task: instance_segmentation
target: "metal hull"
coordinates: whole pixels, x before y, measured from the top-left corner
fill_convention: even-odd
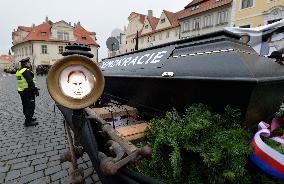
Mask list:
[[[202,103],[211,107],[216,111],[222,113],[227,105],[240,109],[243,116],[244,127],[249,127],[273,114],[279,107],[284,97],[283,89],[284,81],[258,84],[256,82],[240,81],[227,81],[205,80],[177,79],[154,78],[116,77],[106,76],[106,85],[104,94],[116,100],[138,108],[142,112],[152,115],[163,115],[165,112],[174,108],[181,112],[182,112],[193,103]]]
[[[153,115],[161,115],[175,107],[180,112],[182,112],[193,103],[202,103],[211,107],[216,111],[222,113],[227,105],[240,109],[243,117],[243,127],[255,127],[256,123],[272,115],[277,111],[284,98],[284,67],[276,63],[272,60],[257,54],[249,47],[240,43],[235,37],[223,32],[220,32],[205,36],[148,49],[125,55],[107,59],[102,62],[101,66],[106,80],[104,94],[105,95],[132,106],[136,107],[142,112],[146,112]],[[173,72],[172,76],[164,76],[164,72]],[[158,54],[163,52],[168,54],[163,57]],[[160,58],[159,62],[152,57],[159,56]],[[149,58],[147,61],[143,58]]]

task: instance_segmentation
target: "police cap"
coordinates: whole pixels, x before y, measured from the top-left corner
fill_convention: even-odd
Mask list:
[[[19,61],[22,65],[23,64],[30,62],[30,58],[28,57],[26,58],[25,58]]]

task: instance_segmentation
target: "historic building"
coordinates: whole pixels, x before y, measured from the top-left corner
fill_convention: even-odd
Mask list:
[[[32,62],[34,66],[43,65],[52,65],[56,61],[62,57],[61,53],[65,50],[65,45],[69,43],[76,42],[87,44],[91,47],[91,53],[95,55],[93,59],[96,63],[98,60],[98,50],[99,46],[96,41],[96,33],[87,31],[81,26],[79,22],[73,26],[69,23],[62,20],[53,24],[47,17],[45,22],[41,24],[36,26],[34,25],[30,27],[20,26],[12,32],[12,37],[13,43],[12,50],[14,53],[16,62],[26,57],[30,57]]]
[[[137,40],[137,35],[139,35],[140,34],[143,27],[144,21],[146,16],[135,12],[133,12],[129,15],[128,20],[129,22],[127,26],[125,34],[126,38],[125,43],[120,49],[120,53],[124,53],[131,52],[135,50],[137,50],[137,48],[135,48]]]
[[[195,36],[221,30],[225,27],[231,26],[231,22],[232,4],[233,0],[194,0],[186,6],[183,11],[177,12],[179,21],[181,26],[180,27],[181,39]]]
[[[237,27],[243,27],[245,28],[261,26],[269,24],[282,19],[284,16],[284,0],[235,0],[234,10],[235,14],[233,19],[233,25]]]
[[[159,18],[153,16],[152,10],[149,10],[147,15],[132,12],[128,18],[129,23],[125,32],[126,40],[121,46],[119,52],[121,54],[137,50],[178,40],[220,30],[221,30],[225,27],[232,26],[232,12],[233,0],[193,0],[181,10],[177,12],[172,12],[165,10],[163,10]]]
[[[139,36],[139,41],[138,48],[141,49],[156,45],[160,45],[161,44],[170,42],[175,41],[180,39],[179,31],[179,27],[178,14],[169,11],[163,10],[162,14],[161,14],[160,18],[157,18],[152,16],[152,12],[150,11],[144,22],[144,25]]]
[[[153,16],[153,11],[148,9],[148,15],[139,14],[141,13],[132,12],[128,18],[128,24],[126,30],[122,33],[126,38],[124,43],[122,42],[118,53],[121,54],[134,51],[138,49],[141,49],[169,42],[175,41],[180,39],[180,31],[178,18],[178,14],[168,11],[164,10],[159,18]]]
[[[1,70],[7,67],[12,67],[14,63],[15,59],[16,58],[12,55],[0,55],[0,70]]]

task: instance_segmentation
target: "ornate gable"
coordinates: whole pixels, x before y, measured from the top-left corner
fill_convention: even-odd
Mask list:
[[[142,34],[146,34],[153,31],[153,30],[150,23],[148,19],[145,19],[142,30],[141,34],[144,35]]]
[[[163,29],[168,28],[166,27],[171,27],[172,25],[170,21],[165,12],[166,11],[163,11],[160,17],[159,21],[157,25],[156,30]]]

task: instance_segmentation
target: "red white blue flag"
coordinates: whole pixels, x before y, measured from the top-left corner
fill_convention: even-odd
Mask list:
[[[267,138],[279,143],[279,146],[284,146],[284,138],[282,137],[272,135],[271,133],[274,129],[278,127],[279,123],[276,118],[272,122],[271,127],[274,127],[270,129],[270,125],[264,122],[260,122],[258,126],[259,130],[258,131],[254,136],[252,143],[254,153],[250,155],[251,160],[262,169],[269,174],[280,179],[284,179],[284,155],[280,153],[265,143],[262,139],[263,138]]]

